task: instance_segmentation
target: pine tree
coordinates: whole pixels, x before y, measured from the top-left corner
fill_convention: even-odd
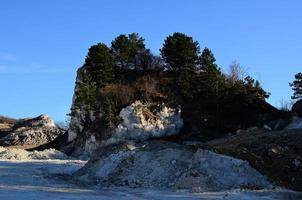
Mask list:
[[[133,34],[125,35],[123,34],[114,39],[111,44],[111,50],[113,55],[117,61],[118,66],[122,69],[131,69],[135,68],[135,70],[138,66],[136,62],[136,59],[137,55],[145,51],[146,51],[145,45],[144,42],[144,38],[139,36],[137,33],[131,33]]]
[[[222,89],[225,83],[225,79],[220,69],[215,62],[216,62],[216,60],[213,54],[210,49],[206,48],[205,48],[202,53],[200,57],[200,66],[202,77],[202,82],[203,86],[200,87],[206,87],[203,89],[206,89],[207,95],[218,95],[218,94]]]
[[[295,80],[291,83],[288,84],[293,88],[291,89],[295,92],[294,93],[291,98],[294,99],[302,99],[302,73],[297,73],[295,76]]]
[[[178,71],[182,69],[187,68],[195,69],[197,64],[198,64],[198,57],[200,52],[200,48],[198,42],[193,40],[193,38],[186,35],[182,33],[176,32],[171,37],[171,35],[166,38],[163,45],[162,49],[160,49],[161,55],[166,62],[168,64],[169,64],[174,71]]]
[[[101,87],[106,83],[110,83],[114,81],[116,73],[116,68],[114,59],[110,52],[110,50],[105,44],[101,43],[99,43],[99,44],[91,46],[89,50],[87,57],[86,55],[85,65],[88,74],[91,78],[91,80],[95,83],[97,87]]]
[[[182,33],[177,32],[172,35],[168,36],[164,42],[162,49],[160,51],[162,56],[165,61],[175,73],[175,81],[181,95],[184,99],[192,99],[192,91],[194,86],[194,82],[196,74],[196,67],[199,61],[200,48],[198,42],[193,40],[193,38],[186,35]]]

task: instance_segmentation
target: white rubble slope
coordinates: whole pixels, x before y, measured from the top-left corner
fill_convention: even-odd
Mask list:
[[[29,160],[36,159],[34,160],[51,159],[66,159],[69,157],[68,156],[61,152],[57,150],[53,149],[47,149],[43,151],[28,151],[21,149],[9,148],[5,148],[0,146],[0,159],[17,160]]]
[[[175,109],[169,108],[164,105],[160,105],[160,110],[156,112],[152,111],[148,108],[149,104],[144,104],[139,101],[137,101],[132,104],[121,110],[120,115],[122,121],[115,130],[112,136],[110,143],[115,143],[115,141],[121,141],[130,140],[143,141],[150,138],[155,138],[173,135],[178,134],[183,125],[183,121],[181,117],[181,113],[180,109]]]
[[[124,186],[136,188],[153,188],[160,189],[164,188],[173,190],[184,189],[195,192],[216,191],[226,190],[244,187],[270,188],[272,186],[266,178],[250,166],[248,162],[231,157],[214,153],[210,151],[201,149],[195,150],[171,143],[155,141],[157,142],[151,142],[139,147],[129,148],[133,151],[122,148],[106,155],[101,156],[99,159],[95,158],[91,161],[82,169],[74,175],[74,179],[88,183],[100,183],[100,186]]]

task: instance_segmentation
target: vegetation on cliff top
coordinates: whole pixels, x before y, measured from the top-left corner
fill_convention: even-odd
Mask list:
[[[110,48],[102,43],[94,45],[90,48],[80,75],[82,81],[79,85],[75,101],[79,105],[85,105],[87,109],[95,111],[96,117],[99,111],[105,112],[101,120],[107,128],[114,128],[119,122],[118,114],[122,107],[126,106],[136,100],[156,102],[164,102],[173,106],[181,105],[185,126],[188,131],[195,131],[194,127],[209,126],[219,131],[228,129],[225,121],[234,121],[240,128],[257,123],[260,110],[264,108],[271,109],[263,102],[269,95],[261,86],[259,82],[248,76],[243,77],[238,67],[229,74],[224,74],[216,63],[216,59],[209,48],[204,48],[201,52],[199,43],[185,34],[176,32],[166,38],[160,51],[160,56],[154,54],[144,45],[144,39],[136,33],[119,36],[112,41]],[[261,109],[256,105],[263,101]],[[245,111],[252,111],[248,116]]]

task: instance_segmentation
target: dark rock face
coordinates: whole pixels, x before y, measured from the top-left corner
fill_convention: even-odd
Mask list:
[[[18,146],[21,148],[34,148],[39,146],[44,145],[53,141],[57,138],[63,135],[67,131],[57,127],[51,119],[46,115],[42,115],[35,118],[23,119],[18,121],[9,129],[7,129],[0,139],[0,146]]]
[[[292,112],[296,114],[300,117],[302,117],[302,100],[298,100],[292,107]]]

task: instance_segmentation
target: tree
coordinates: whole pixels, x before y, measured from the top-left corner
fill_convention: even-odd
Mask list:
[[[203,72],[209,74],[207,75],[216,74],[222,74],[219,68],[215,62],[216,62],[216,60],[213,54],[210,49],[206,48],[205,48],[202,53],[200,57],[200,68]]]
[[[242,80],[246,77],[247,68],[246,70],[246,68],[241,66],[238,62],[234,61],[233,61],[229,67],[229,73],[227,75],[227,79],[231,84],[235,84],[235,82]]]
[[[101,43],[99,43],[99,44],[91,46],[89,50],[87,57],[86,55],[85,66],[87,70],[87,75],[91,77],[91,81],[95,83],[97,87],[101,87],[106,83],[110,83],[114,81],[116,73],[115,70],[116,70],[115,63],[114,59],[110,52],[110,50],[105,44]]]
[[[106,45],[102,43],[97,43],[99,44],[94,45],[89,48],[88,53],[85,60],[84,69],[80,72],[81,80],[78,87],[77,103],[86,105],[88,109],[97,110],[98,105],[96,97],[98,92],[99,88],[104,86],[106,83],[110,83],[114,82],[116,73],[115,71],[116,67],[115,66],[115,62],[110,52],[110,49]]]
[[[163,60],[162,60],[160,56],[154,56],[148,48],[147,50],[142,52],[137,55],[136,59],[137,69],[141,69],[145,71],[150,70],[156,71],[160,71],[164,70],[165,64]]]
[[[196,75],[196,71],[199,60],[200,48],[198,42],[193,40],[193,38],[186,35],[182,33],[177,32],[172,35],[168,36],[165,40],[162,48],[160,51],[162,57],[168,65],[175,73],[175,78],[176,84],[181,95],[185,101],[192,98],[192,90],[194,86],[194,80]]]
[[[171,37],[171,35],[166,38],[163,45],[162,49],[160,49],[161,56],[162,56],[166,63],[168,63],[174,71],[178,71],[184,68],[188,68],[195,69],[197,64],[198,64],[198,57],[200,52],[200,48],[198,42],[193,40],[193,38],[186,35],[182,33],[176,32]]]
[[[210,49],[206,48],[205,48],[202,53],[200,57],[200,66],[202,77],[202,81],[205,88],[207,93],[207,95],[214,94],[218,94],[219,92],[222,88],[225,82],[225,78],[222,73],[220,69],[215,62],[216,62],[216,60],[213,54]]]
[[[293,88],[291,89],[295,92],[294,93],[291,98],[294,99],[302,99],[302,73],[297,73],[295,76],[295,80],[291,83],[288,84]]]
[[[266,92],[261,86],[260,82],[257,80],[256,80],[249,76],[247,76],[244,80],[244,86],[245,92],[244,92],[246,97],[250,100],[254,100],[255,98],[259,99],[264,100],[269,97],[270,93]]]
[[[123,34],[114,39],[111,44],[111,51],[117,62],[117,65],[122,69],[131,69],[135,68],[135,70],[138,66],[136,62],[136,58],[138,54],[143,52],[147,49],[145,49],[144,38],[140,37],[137,33],[131,33],[133,34],[125,35]]]

